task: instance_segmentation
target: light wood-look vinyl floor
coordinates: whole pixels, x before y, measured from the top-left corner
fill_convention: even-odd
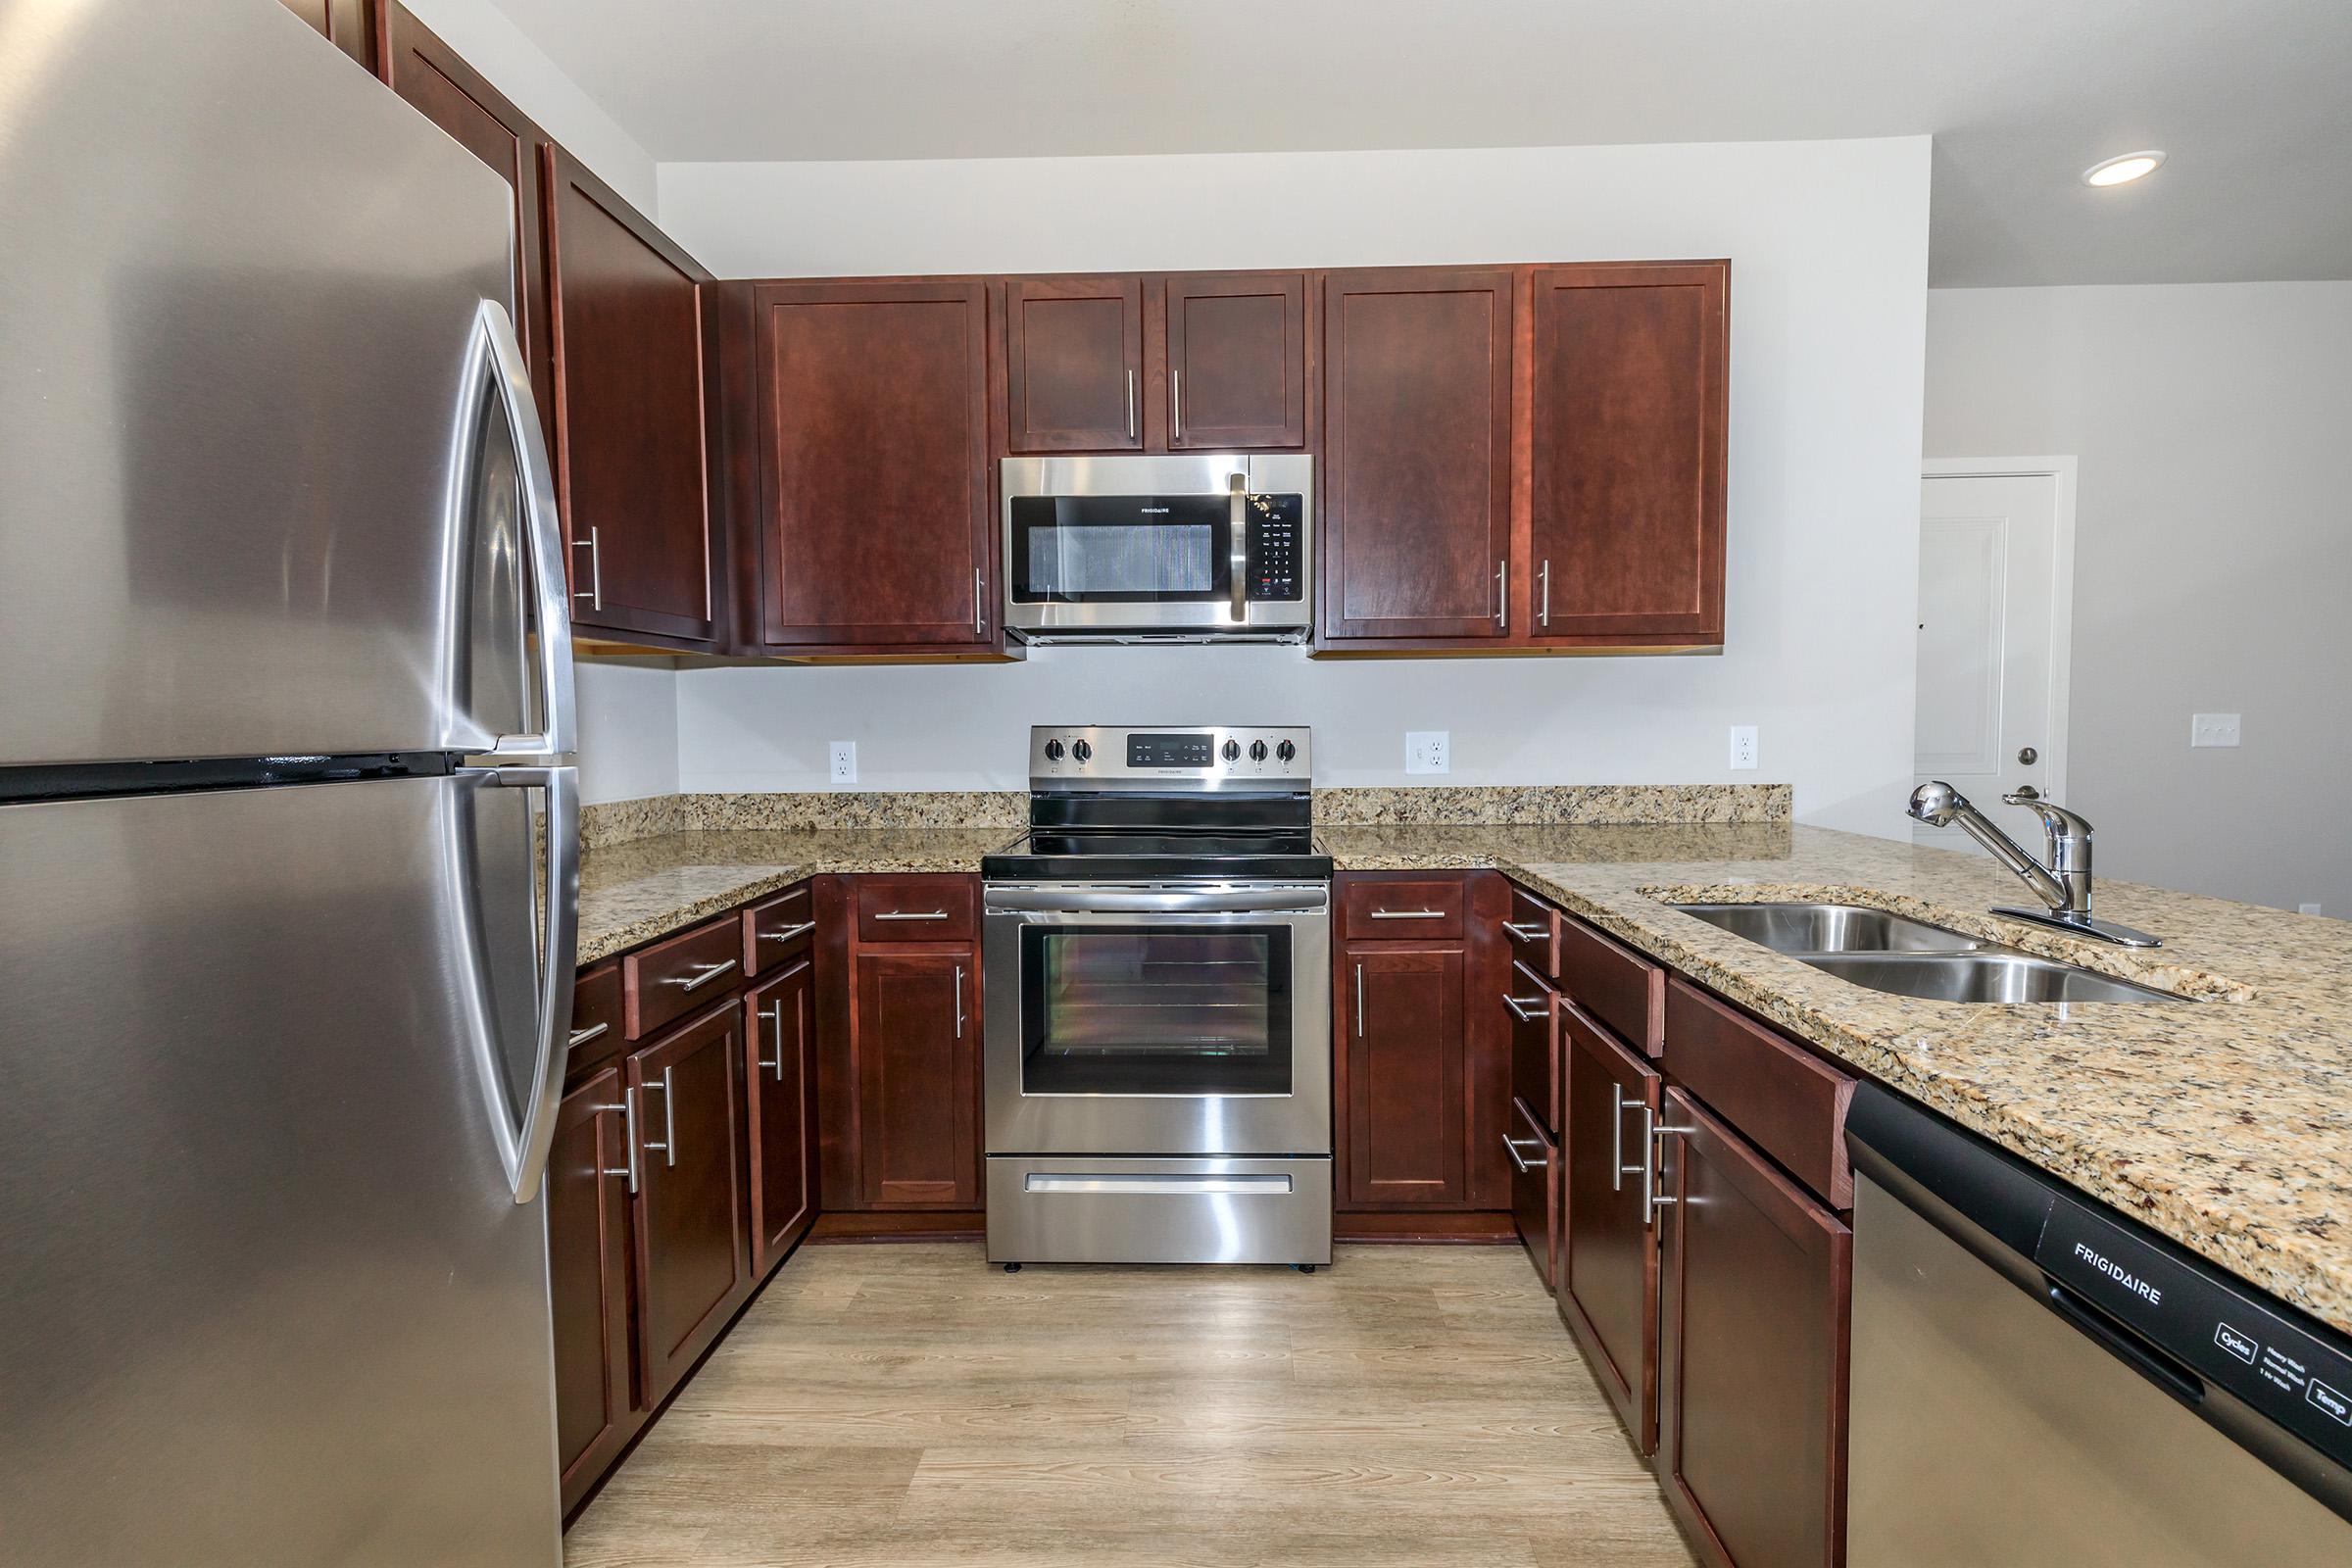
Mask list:
[[[808,1247],[789,1261],[566,1537],[566,1568],[785,1565],[1247,1568],[1261,1565],[1690,1568],[1691,1558],[1521,1251],[1504,1248],[1342,1248],[1336,1266],[1312,1276],[1262,1268],[991,1268],[976,1245]]]

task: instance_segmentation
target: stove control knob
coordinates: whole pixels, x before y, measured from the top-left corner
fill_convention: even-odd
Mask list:
[[[1049,739],[1044,748],[1044,754],[1049,761],[1057,762],[1063,758],[1065,749],[1062,742],[1057,739]]]
[[[1249,748],[1250,756],[1253,761],[1263,762],[1268,754],[1268,749],[1263,739],[1253,741]]]
[[[1294,743],[1286,739],[1279,743],[1276,749],[1276,755],[1280,761],[1287,764],[1297,757],[1297,749]]]
[[[1072,742],[1071,754],[1075,760],[1082,764],[1090,760],[1094,751],[1090,743],[1083,739]]]
[[[1226,761],[1231,762],[1237,760],[1241,754],[1241,748],[1238,742],[1229,738],[1222,744],[1221,755]]]

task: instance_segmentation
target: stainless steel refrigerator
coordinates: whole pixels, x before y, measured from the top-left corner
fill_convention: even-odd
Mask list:
[[[543,1176],[569,1015],[577,860],[568,629],[546,449],[508,314],[514,242],[504,183],[271,0],[0,0],[0,1561],[13,1565],[549,1565],[561,1556]]]

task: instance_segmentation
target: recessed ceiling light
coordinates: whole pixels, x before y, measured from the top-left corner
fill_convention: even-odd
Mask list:
[[[2085,184],[2096,187],[2114,186],[2137,180],[2152,172],[2166,161],[2166,154],[2160,150],[2146,150],[2114,157],[2095,164],[2083,172],[2081,177]]]

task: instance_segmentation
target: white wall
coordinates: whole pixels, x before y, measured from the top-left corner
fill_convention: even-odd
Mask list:
[[[690,668],[679,675],[680,782],[687,790],[821,788],[826,741],[857,739],[864,788],[1023,787],[1030,722],[1214,719],[1316,725],[1319,776],[1335,784],[1400,783],[1405,729],[1450,730],[1455,782],[1700,782],[1725,779],[1729,724],[1761,726],[1762,780],[1791,780],[1800,817],[1899,836],[1911,763],[1913,613],[1929,172],[1928,140],[940,162],[662,166],[661,222],[721,275],[1242,268],[1732,257],[1728,645],[1724,657],[1315,662],[1282,649],[1047,649],[1019,667]]]
[[[582,800],[595,803],[678,793],[679,787],[678,680],[669,659],[579,659],[575,666]]]
[[[2080,458],[2068,802],[2096,822],[2102,872],[2284,907],[2319,901],[2329,914],[2352,914],[2352,836],[2339,815],[2352,746],[2352,282],[1936,290],[1930,298],[1926,453],[1944,458],[2074,455]],[[2204,710],[2243,714],[2241,748],[2190,750],[2190,714]]]
[[[620,125],[555,65],[544,52],[487,0],[403,0],[412,12],[546,131],[641,211],[655,213],[657,180],[655,161]]]

